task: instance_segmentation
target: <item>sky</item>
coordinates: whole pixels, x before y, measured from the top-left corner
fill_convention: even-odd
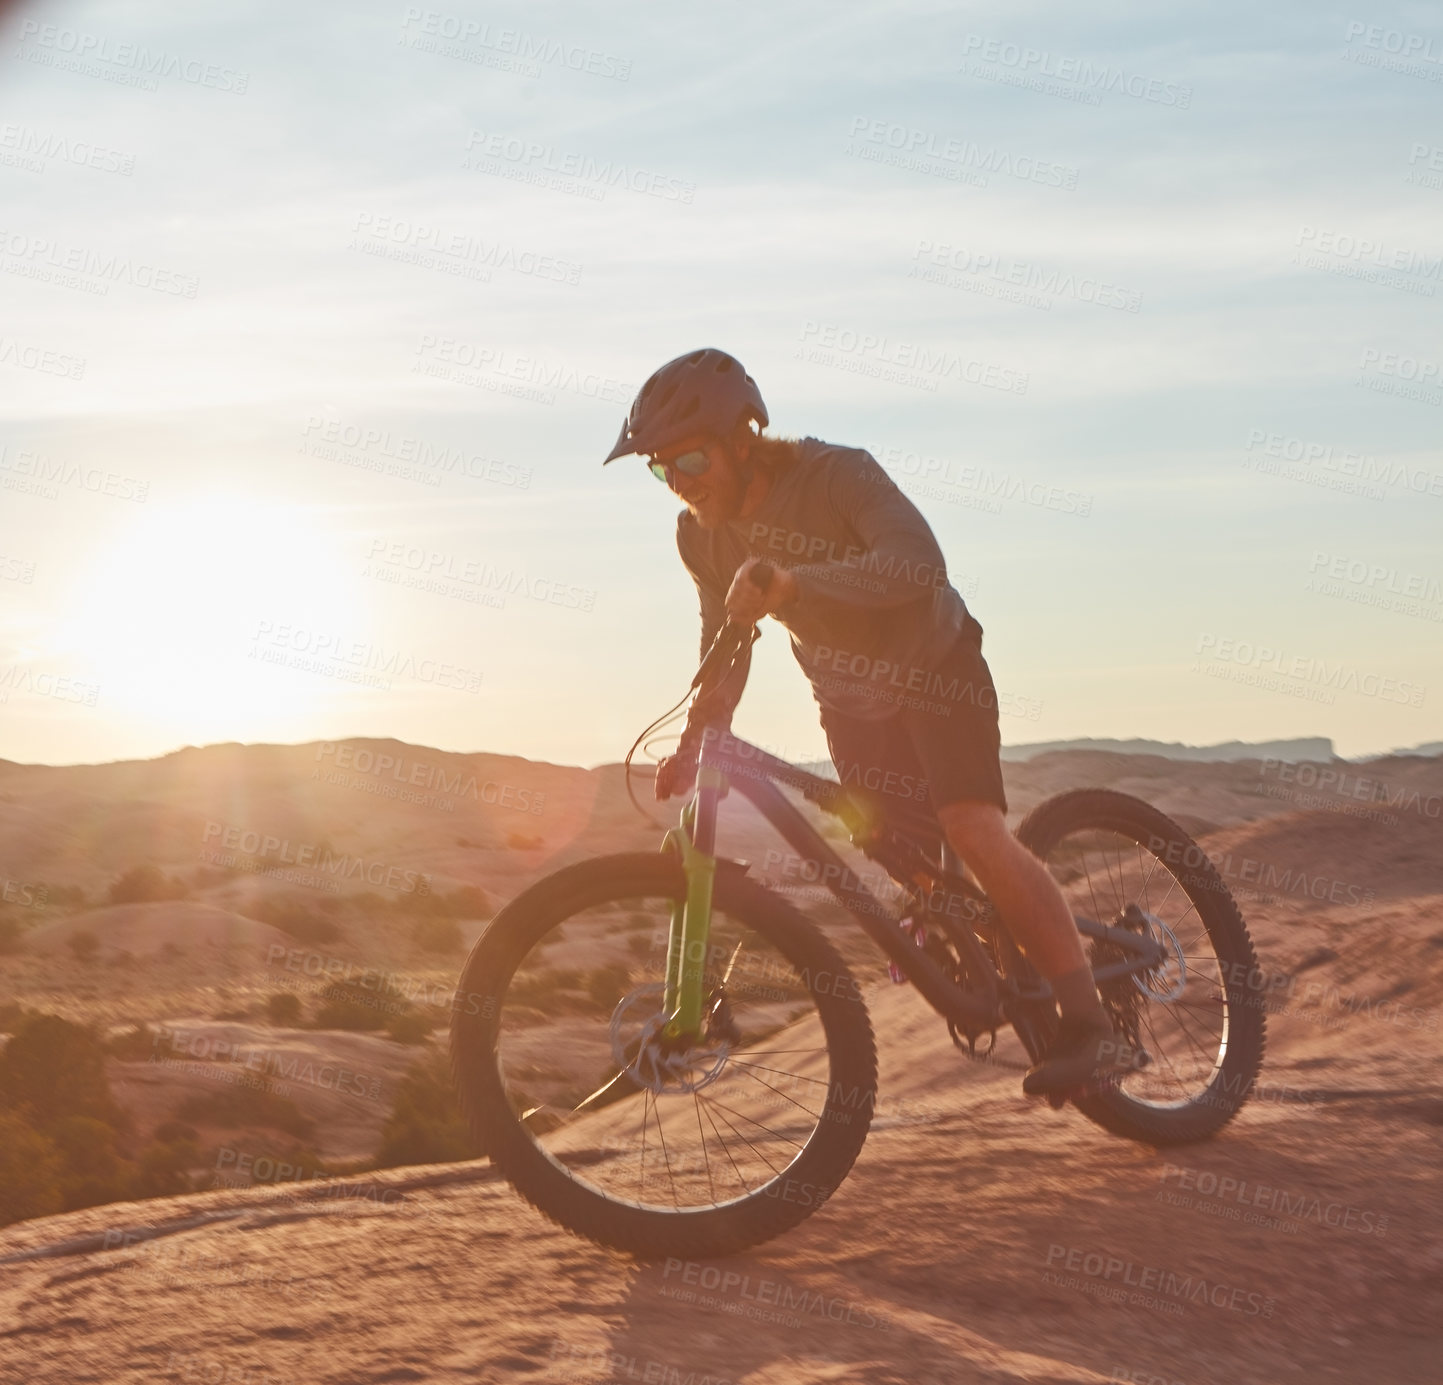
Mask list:
[[[677,502],[634,458],[601,468],[638,385],[662,362],[702,345],[732,351],[758,381],[777,433],[867,448],[913,498],[938,536],[954,582],[983,626],[1007,745],[1088,736],[1208,743],[1324,734],[1352,758],[1443,739],[1443,123],[1443,28],[1436,6],[814,3],[759,6],[259,3],[218,9],[111,0],[20,5],[0,17],[0,758],[59,764],[153,757],[186,745],[376,737],[588,766],[620,759],[640,729],[684,694],[697,658],[697,596],[673,546]],[[766,620],[735,731],[794,760],[826,754],[814,701],[779,625]]]

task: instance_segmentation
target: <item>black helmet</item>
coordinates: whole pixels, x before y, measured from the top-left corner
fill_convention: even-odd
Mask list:
[[[623,455],[653,453],[694,433],[729,437],[739,421],[749,417],[765,428],[770,420],[757,386],[738,360],[721,350],[709,348],[693,351],[664,364],[640,387],[617,441],[603,465]]]

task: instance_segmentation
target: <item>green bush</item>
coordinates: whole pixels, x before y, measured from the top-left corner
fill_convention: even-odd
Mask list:
[[[62,1161],[54,1143],[36,1130],[17,1112],[0,1111],[0,1225],[52,1215],[64,1209],[61,1187]]]
[[[65,1210],[73,1210],[126,1199],[131,1194],[137,1167],[121,1157],[116,1148],[116,1131],[108,1123],[81,1115],[70,1115],[59,1120],[48,1133],[60,1154],[63,1166],[61,1189]]]
[[[417,947],[425,951],[443,954],[454,954],[461,949],[463,940],[459,924],[452,917],[427,917],[418,920],[413,930],[413,940]]]
[[[326,943],[338,940],[342,935],[342,930],[335,920],[292,900],[267,900],[259,901],[251,910],[252,917],[277,928],[303,943]]]
[[[100,940],[92,930],[80,929],[72,933],[67,940],[67,945],[78,962],[85,963],[91,961],[99,950]]]
[[[414,1045],[426,1042],[433,1027],[431,1021],[419,1013],[407,1013],[389,1018],[385,1025],[386,1032],[393,1041],[403,1044]]]
[[[48,1133],[58,1120],[75,1114],[95,1119],[120,1128],[126,1123],[111,1097],[105,1073],[105,1048],[101,1041],[88,1029],[57,1016],[42,1014],[24,1017],[0,1056],[0,1108],[24,1112],[35,1126]]]
[[[293,1101],[267,1089],[240,1085],[227,1085],[219,1091],[188,1097],[174,1112],[178,1118],[232,1128],[243,1126],[260,1126],[281,1130],[306,1139],[313,1133],[314,1123],[302,1114]]]
[[[300,1024],[303,1012],[301,1000],[294,992],[282,991],[270,995],[266,1002],[266,1018],[273,1026],[295,1027]]]
[[[389,1018],[409,1012],[411,1007],[404,999],[367,989],[355,982],[333,984],[320,993],[321,1004],[315,1013],[312,1024],[317,1028],[367,1032],[384,1028]]]
[[[112,1056],[125,1061],[144,1061],[154,1053],[157,1045],[157,1036],[144,1021],[137,1021],[127,1030],[109,1039],[105,1047]]]
[[[610,1010],[630,987],[630,976],[627,968],[618,963],[611,963],[594,970],[587,978],[586,991],[588,996],[597,1007]]]
[[[399,1084],[395,1104],[382,1132],[382,1144],[375,1163],[379,1167],[462,1161],[477,1157],[479,1152],[457,1104],[445,1055],[436,1050],[413,1064]]]
[[[124,873],[111,884],[108,894],[109,901],[112,905],[141,902],[155,902],[187,898],[190,891],[184,882],[174,877],[167,877],[154,863],[145,863]]]

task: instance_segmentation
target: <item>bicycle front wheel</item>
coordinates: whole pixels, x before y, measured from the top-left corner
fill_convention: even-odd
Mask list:
[[[532,886],[495,917],[467,959],[453,1011],[450,1057],[462,1106],[482,1148],[516,1189],[542,1212],[580,1236],[645,1257],[717,1255],[773,1238],[821,1207],[845,1177],[865,1140],[875,1102],[876,1062],[871,1027],[856,983],[832,945],[790,905],[724,864],[718,869],[704,977],[707,1022],[699,1042],[676,1047],[661,1032],[669,923],[673,902],[684,898],[685,878],[675,856],[658,853],[605,857],[572,866]]]

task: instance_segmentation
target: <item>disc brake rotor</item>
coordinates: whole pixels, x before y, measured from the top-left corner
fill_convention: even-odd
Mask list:
[[[706,1046],[671,1047],[664,1039],[665,1014],[661,1007],[664,985],[650,982],[631,991],[618,1003],[611,1020],[610,1041],[614,1061],[637,1085],[658,1095],[691,1093],[709,1085],[721,1075],[734,1044],[726,1037],[712,1039]],[[628,1022],[635,1024],[641,1018],[640,1032],[627,1041],[622,1034]]]
[[[1157,916],[1140,909],[1130,904],[1124,918],[1131,923],[1134,917],[1143,923],[1145,936],[1163,948],[1165,955],[1161,962],[1144,972],[1133,973],[1132,980],[1138,990],[1150,998],[1165,1002],[1176,1000],[1184,993],[1187,977],[1187,967],[1183,946],[1170,926]]]

